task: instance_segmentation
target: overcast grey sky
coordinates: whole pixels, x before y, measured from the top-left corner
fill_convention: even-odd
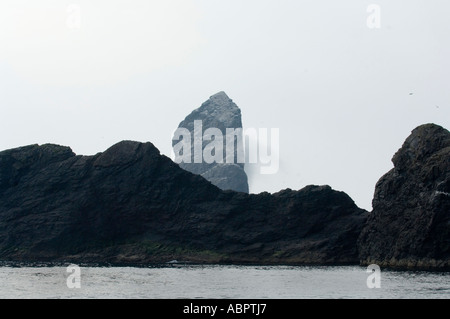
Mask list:
[[[77,154],[95,154],[124,139],[153,142],[165,155],[171,155],[171,135],[183,118],[216,92],[225,91],[242,110],[244,127],[280,129],[280,169],[277,175],[250,174],[250,192],[275,192],[285,188],[299,189],[310,184],[327,184],[350,195],[360,207],[370,209],[376,181],[392,167],[391,158],[416,125],[432,122],[450,128],[450,2],[446,0],[392,0],[386,1],[338,0],[129,0],[125,1],[109,0],[1,0],[0,9],[0,150],[36,143],[53,143],[71,146]],[[369,4],[377,4],[381,9],[381,29],[370,29],[367,24]]]

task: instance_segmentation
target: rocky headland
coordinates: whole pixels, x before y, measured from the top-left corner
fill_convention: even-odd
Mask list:
[[[381,266],[390,267],[416,269],[450,269],[450,136],[449,131],[437,125],[428,124],[416,128],[393,158],[394,168],[380,179],[376,186],[373,202],[373,211],[368,214],[367,222],[361,233],[358,245],[361,262],[365,264],[377,264]]]
[[[377,264],[384,267],[433,270],[450,270],[450,136],[449,131],[432,123],[416,128],[393,158],[394,168],[377,182],[371,213],[359,208],[349,196],[328,186],[309,186],[297,191],[288,189],[275,193],[248,194],[248,185],[243,166],[235,165],[239,170],[239,178],[234,178],[226,166],[181,166],[161,154],[153,144],[123,141],[94,156],[78,156],[68,147],[50,144],[26,146],[0,152],[0,260],[5,261],[135,264],[162,263],[174,260],[197,263],[279,264],[310,265]],[[190,130],[193,120],[203,117],[207,127],[242,127],[239,110],[223,92],[213,97],[180,124]],[[222,118],[212,110],[224,107],[228,113]]]
[[[124,141],[95,156],[76,156],[70,148],[54,145],[34,145],[0,152],[0,260],[96,262],[123,263],[156,263],[174,260],[214,263],[305,264],[347,264],[358,263],[357,239],[368,214],[357,207],[349,196],[325,186],[309,186],[299,191],[285,190],[273,195],[266,193],[255,195],[221,190],[200,176],[187,172],[161,154],[152,144]]]

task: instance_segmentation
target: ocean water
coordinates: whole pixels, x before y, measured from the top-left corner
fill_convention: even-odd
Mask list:
[[[313,299],[332,298],[355,299],[365,298],[374,299],[428,298],[437,299],[450,299],[450,273],[390,271],[381,269],[380,288],[369,289],[367,283],[369,275],[366,268],[354,266],[334,267],[245,266],[213,266],[171,265],[144,267],[96,267],[88,266],[79,268],[79,275],[65,266],[4,264],[0,265],[0,298],[5,299],[70,298],[83,299],[87,298],[100,299],[198,299]],[[75,285],[77,275],[80,289]]]

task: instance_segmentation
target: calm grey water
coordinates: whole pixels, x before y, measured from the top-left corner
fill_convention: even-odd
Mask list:
[[[0,268],[0,298],[115,298],[126,299],[130,298],[173,299],[179,298],[246,299],[268,298],[275,299],[334,298],[434,298],[450,298],[450,275],[446,273],[381,271],[381,289],[368,289],[367,284],[368,275],[366,268],[349,266],[343,267],[303,267],[227,266],[183,266],[179,265],[143,268],[99,267],[81,267],[80,288],[68,289],[67,279],[70,275],[66,267],[30,266],[15,267],[3,264]]]

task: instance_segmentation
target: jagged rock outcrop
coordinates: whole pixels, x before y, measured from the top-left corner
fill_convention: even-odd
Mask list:
[[[190,133],[190,161],[180,163],[180,167],[192,173],[200,175],[222,190],[231,190],[248,193],[249,192],[248,179],[244,170],[245,162],[245,158],[239,161],[238,152],[244,152],[241,133],[239,137],[232,137],[235,141],[234,154],[230,154],[234,159],[231,163],[226,160],[227,153],[226,152],[227,147],[226,143],[227,129],[242,129],[241,109],[222,91],[214,95],[199,108],[195,110],[180,123],[178,128],[186,128]],[[194,138],[201,141],[205,131],[212,128],[215,128],[221,131],[223,138],[222,162],[207,163],[203,158],[200,164],[195,162]],[[195,121],[201,121],[202,125],[202,130],[196,136],[194,127]],[[202,151],[211,142],[202,140]],[[177,145],[179,142],[178,137],[173,142],[173,146]]]
[[[155,263],[175,260],[184,261],[218,263],[297,264],[334,264],[358,262],[356,243],[367,213],[358,208],[349,196],[325,186],[310,186],[298,191],[286,190],[273,195],[266,193],[255,195],[221,190],[199,176],[185,171],[159,152],[152,144],[124,141],[95,156],[77,156],[69,148],[53,145],[34,145],[0,152],[0,260],[132,263]]]
[[[367,222],[361,234],[359,241],[360,258],[363,264],[376,264],[383,266],[417,269],[450,269],[450,136],[449,131],[435,124],[428,124],[416,128],[393,158],[394,168],[378,181],[373,202],[373,211],[369,214]]]

